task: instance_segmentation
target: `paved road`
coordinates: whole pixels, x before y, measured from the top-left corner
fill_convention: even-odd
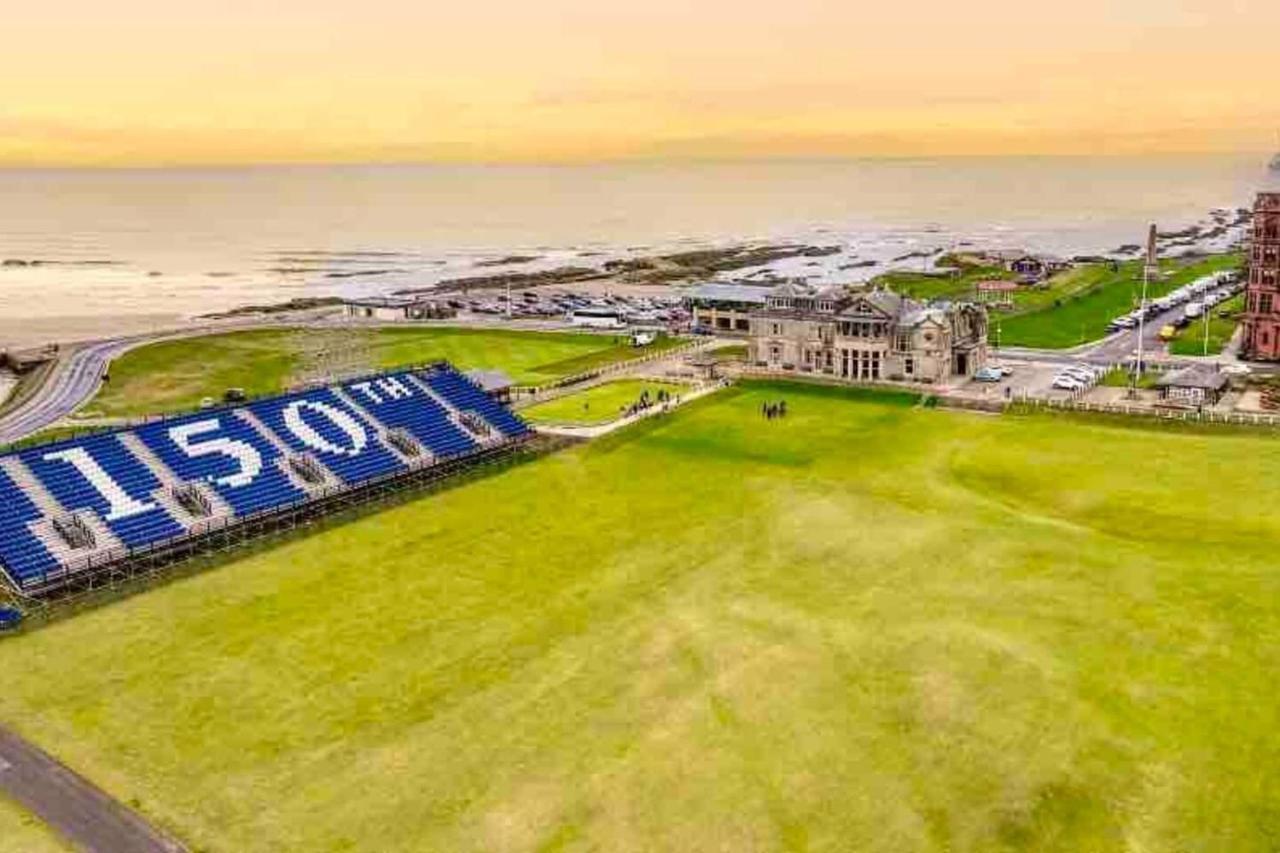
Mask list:
[[[305,319],[250,318],[197,325],[167,331],[93,342],[66,349],[40,387],[31,397],[0,418],[0,445],[13,443],[54,424],[73,413],[96,394],[111,361],[131,348],[158,341],[245,330],[277,328],[356,329],[401,328],[406,324],[393,321],[354,321],[338,319]],[[437,326],[461,326],[476,328],[565,331],[565,323],[549,321],[510,321],[481,318],[462,323],[447,321],[413,324],[419,328]]]
[[[249,329],[325,327],[326,323],[306,320],[283,321],[267,318],[205,324],[166,331],[92,342],[66,348],[38,390],[14,409],[0,417],[0,445],[20,440],[65,418],[95,396],[112,360],[129,349],[153,342]]]
[[[1136,358],[1137,340],[1137,329],[1130,329],[1111,335],[1092,349],[1089,355],[1092,362],[1111,364]],[[1163,357],[1165,350],[1165,343],[1158,337],[1163,326],[1172,325],[1183,315],[1185,309],[1179,306],[1146,320],[1143,338],[1144,361],[1149,357]],[[1194,329],[1200,329],[1199,324],[1194,324]]]
[[[78,347],[56,361],[51,373],[33,395],[0,419],[0,444],[11,443],[51,425],[72,412],[95,394],[111,359],[130,346],[134,341],[119,339],[92,343]]]
[[[1001,348],[1000,355],[1017,360],[1045,364],[1065,365],[1073,363],[1085,362],[1101,366],[1108,366],[1135,358],[1137,346],[1137,329],[1131,329],[1110,334],[1106,338],[1070,349],[1056,350],[1045,350],[1014,347]],[[1144,358],[1165,362],[1171,360],[1166,354],[1166,344],[1158,338],[1161,330],[1165,325],[1173,325],[1185,310],[1181,307],[1177,307],[1146,320],[1143,337]]]
[[[95,853],[178,853],[185,850],[182,845],[162,835],[136,814],[72,771],[6,728],[0,725],[0,789],[81,849]]]

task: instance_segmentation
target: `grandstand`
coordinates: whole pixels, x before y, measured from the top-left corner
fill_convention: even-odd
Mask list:
[[[22,596],[47,599],[74,589],[87,589],[224,544],[418,482],[436,479],[510,450],[532,435],[530,428],[447,363],[364,376],[239,405],[170,418],[137,426],[0,454],[0,567],[11,590]]]

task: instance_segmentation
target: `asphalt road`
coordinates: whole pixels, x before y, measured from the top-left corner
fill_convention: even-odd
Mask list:
[[[1137,329],[1129,329],[1108,337],[1090,351],[1088,357],[1091,362],[1110,364],[1127,360],[1136,356],[1137,342]],[[1164,353],[1166,345],[1159,338],[1160,330],[1167,325],[1173,325],[1183,314],[1185,309],[1179,306],[1146,320],[1143,338],[1144,362],[1146,357]]]
[[[0,445],[13,443],[54,424],[71,414],[95,396],[111,361],[130,348],[159,341],[251,329],[288,328],[363,328],[398,327],[402,324],[391,321],[349,322],[332,322],[321,319],[300,319],[284,320],[256,318],[191,326],[163,332],[92,342],[65,349],[40,387],[31,397],[0,417]],[[537,321],[515,324],[505,321],[480,320],[467,323],[467,327],[563,330],[564,324]]]
[[[0,445],[14,442],[51,425],[72,412],[95,394],[111,359],[137,341],[117,339],[92,343],[78,347],[56,361],[50,374],[34,394],[0,419]]]
[[[80,849],[97,853],[181,853],[183,846],[159,833],[134,812],[8,729],[0,725],[0,789]]]

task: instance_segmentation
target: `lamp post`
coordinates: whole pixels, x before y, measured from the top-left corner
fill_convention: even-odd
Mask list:
[[[1158,261],[1156,244],[1157,236],[1157,226],[1153,223],[1149,229],[1146,261],[1143,267],[1142,289],[1139,310],[1139,320],[1137,328],[1137,360],[1132,373],[1129,395],[1131,399],[1137,399],[1140,376],[1144,369],[1144,345],[1148,287],[1151,274]]]

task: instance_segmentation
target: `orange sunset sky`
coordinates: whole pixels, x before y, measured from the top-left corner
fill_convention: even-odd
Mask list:
[[[663,0],[629,3],[579,0],[437,2],[402,0],[41,0],[6,9],[4,48],[0,53],[0,165],[155,165],[197,163],[368,161],[574,161],[640,158],[1042,153],[1111,153],[1264,150],[1280,146],[1280,3],[1275,0],[1000,0],[879,2]]]

